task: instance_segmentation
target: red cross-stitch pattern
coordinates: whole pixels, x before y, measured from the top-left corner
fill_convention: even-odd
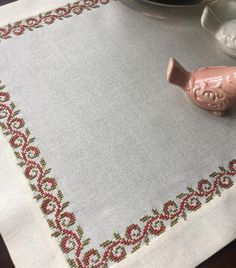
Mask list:
[[[19,116],[19,112],[11,101],[9,93],[4,91],[5,85],[0,86],[0,125],[4,133],[8,138],[10,144],[13,149],[18,161],[19,166],[23,169],[25,175],[34,194],[34,198],[39,202],[41,209],[52,231],[52,236],[56,237],[62,250],[66,255],[67,260],[71,267],[106,267],[109,263],[121,261],[128,253],[136,251],[143,244],[148,244],[151,237],[156,237],[165,231],[168,226],[172,226],[178,222],[181,218],[186,219],[189,212],[197,210],[205,203],[213,199],[217,195],[221,196],[221,190],[230,188],[233,184],[232,178],[236,175],[236,160],[230,161],[227,169],[220,167],[218,172],[214,172],[209,176],[213,179],[201,179],[197,184],[196,189],[189,187],[187,192],[179,194],[175,200],[170,200],[165,203],[160,211],[153,209],[151,214],[144,216],[139,223],[129,225],[125,230],[123,235],[116,233],[113,234],[114,238],[103,242],[100,249],[89,248],[89,243],[90,239],[84,239],[83,230],[79,225],[73,213],[68,210],[69,202],[64,200],[63,194],[58,188],[55,178],[50,176],[51,171],[46,166],[46,162],[40,155],[40,151],[34,144],[34,138],[30,138],[30,132],[25,126],[24,120]]]
[[[52,231],[52,236],[56,237],[60,247],[71,267],[88,268],[95,267],[93,268],[107,267],[110,263],[118,262],[125,258],[128,254],[133,252],[140,248],[142,244],[149,244],[150,238],[159,236],[169,227],[177,223],[181,219],[186,219],[189,212],[198,210],[204,204],[210,201],[216,196],[220,196],[222,191],[230,188],[233,184],[233,178],[236,174],[236,160],[229,161],[227,169],[220,167],[218,171],[211,174],[209,179],[201,179],[197,184],[195,188],[187,187],[187,191],[178,195],[174,200],[170,200],[165,203],[159,211],[153,209],[151,213],[141,218],[140,222],[131,224],[124,230],[123,234],[114,233],[112,238],[103,242],[100,249],[90,248],[90,238],[84,238],[84,233],[75,216],[69,209],[69,202],[64,200],[63,194],[59,188],[55,179],[51,174],[51,170],[46,165],[46,161],[41,157],[39,148],[35,144],[35,139],[31,137],[30,132],[26,127],[23,119],[19,116],[19,112],[11,101],[9,93],[4,90],[5,86],[0,84],[0,126],[7,137],[18,161],[19,165],[22,169],[36,200],[37,200],[44,215]],[[0,39],[8,39],[14,36],[22,35],[27,30],[31,31],[36,28],[51,24],[58,20],[81,14],[84,11],[99,7],[99,5],[108,3],[111,0],[83,0],[31,18],[0,28]]]
[[[92,9],[97,8],[102,4],[107,4],[112,0],[82,0],[65,6],[52,11],[47,12],[31,18],[11,24],[9,24],[4,27],[0,28],[0,39],[8,39],[15,35],[16,36],[21,35],[27,30],[32,31],[37,28],[43,27],[44,25],[48,25],[53,23],[58,20],[62,20],[66,18],[72,17],[74,15],[81,15],[84,11],[88,11]]]

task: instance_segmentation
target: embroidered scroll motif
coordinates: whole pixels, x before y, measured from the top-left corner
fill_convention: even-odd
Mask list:
[[[74,15],[80,15],[85,11],[89,11],[95,8],[99,8],[101,4],[103,5],[108,3],[112,0],[83,0],[70,4],[52,11],[47,12],[31,18],[11,24],[10,24],[0,29],[0,39],[8,39],[14,36],[18,36],[23,34],[26,30],[31,31],[38,28],[54,23],[56,21],[61,20],[72,17]]]
[[[22,169],[32,191],[34,197],[37,201],[52,231],[52,235],[56,238],[62,251],[66,256],[68,262],[71,267],[88,268],[92,267],[95,268],[105,267],[114,262],[118,262],[125,258],[128,254],[133,252],[140,248],[142,244],[149,244],[150,239],[158,236],[167,230],[168,227],[176,224],[182,219],[186,220],[188,212],[193,212],[197,210],[217,196],[220,196],[223,190],[228,189],[234,184],[233,179],[236,174],[236,159],[229,162],[227,168],[220,167],[218,171],[212,173],[208,179],[201,179],[197,184],[195,188],[187,187],[187,191],[180,194],[174,199],[166,202],[159,211],[153,209],[151,213],[144,216],[139,223],[130,224],[125,230],[123,234],[114,233],[114,238],[104,241],[99,249],[91,248],[89,245],[90,239],[85,237],[84,233],[75,216],[72,212],[68,210],[69,202],[63,198],[63,194],[59,188],[55,179],[51,174],[51,170],[47,167],[46,162],[41,156],[39,148],[35,144],[35,140],[30,133],[14,104],[11,100],[9,93],[5,90],[5,86],[0,84],[0,125],[4,135],[6,135],[18,161],[18,164]]]

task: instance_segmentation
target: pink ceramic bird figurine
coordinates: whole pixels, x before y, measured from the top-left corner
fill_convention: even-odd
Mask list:
[[[229,67],[219,66],[203,68],[190,72],[186,71],[175,59],[171,58],[169,62],[167,73],[167,78],[170,83],[180,86],[185,92],[188,97],[196,104],[202,108],[211,111],[214,115],[219,116],[223,116],[226,110],[230,109],[236,100],[236,67]]]

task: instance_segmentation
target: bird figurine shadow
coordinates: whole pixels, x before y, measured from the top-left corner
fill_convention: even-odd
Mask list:
[[[216,16],[213,12],[212,10],[207,7],[206,6],[202,14],[201,21],[202,27],[212,34],[218,42],[219,45],[223,52],[227,54],[232,57],[236,58],[236,19],[222,23]]]
[[[236,101],[236,67],[216,66],[211,67],[201,68],[197,70],[189,72],[182,67],[174,58],[171,58],[168,65],[167,74],[167,79],[170,83],[178,86],[182,88],[187,96],[197,105],[204,109],[209,111],[213,114],[217,116],[223,116],[227,110],[231,108]]]

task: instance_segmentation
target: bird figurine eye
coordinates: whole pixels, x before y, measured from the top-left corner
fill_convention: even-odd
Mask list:
[[[193,71],[188,71],[183,68],[174,58],[171,58],[168,65],[167,74],[167,79],[169,82],[182,88],[187,96],[197,105],[202,108],[209,111],[217,116],[223,116],[227,110],[231,108],[236,101],[236,67],[216,66],[203,68]]]

